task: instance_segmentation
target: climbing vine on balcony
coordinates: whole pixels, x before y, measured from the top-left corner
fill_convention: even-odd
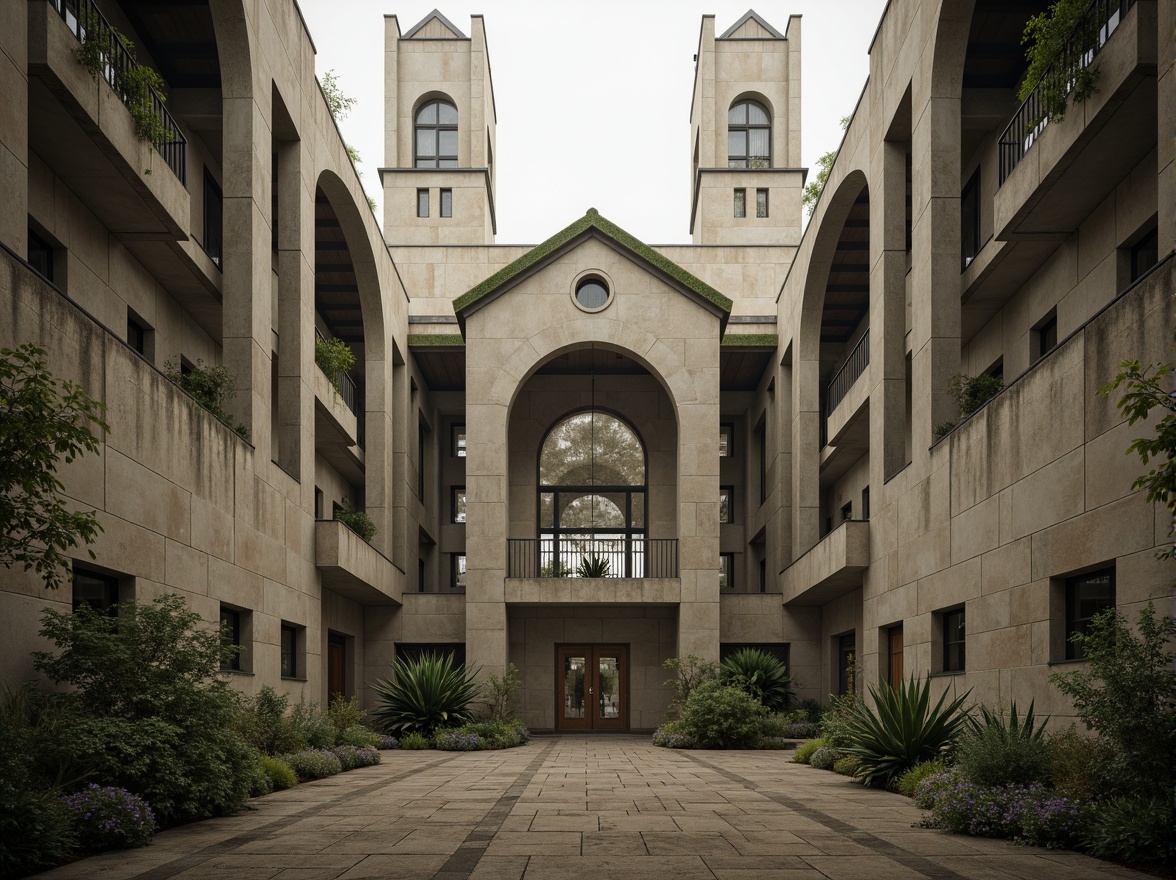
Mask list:
[[[1018,100],[1025,101],[1035,92],[1039,93],[1041,118],[1057,121],[1063,119],[1069,103],[1080,104],[1095,93],[1099,70],[1098,65],[1091,63],[1099,40],[1099,30],[1103,23],[1097,14],[1102,5],[1086,0],[1056,0],[1047,10],[1030,18],[1023,33],[1022,44],[1027,46],[1026,57],[1029,65],[1018,91]]]
[[[137,62],[133,50],[134,44],[91,10],[78,30],[79,44],[74,51],[76,58],[95,80],[101,77],[110,83],[131,114],[138,138],[158,146],[163,143],[167,134],[165,123],[155,104],[166,100],[163,91],[166,84],[155,70]],[[125,51],[125,59],[117,59],[111,56],[120,45]]]

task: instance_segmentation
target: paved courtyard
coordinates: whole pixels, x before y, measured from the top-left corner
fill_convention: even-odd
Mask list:
[[[238,816],[196,823],[159,834],[150,848],[87,859],[40,876],[113,880],[193,880],[197,878],[311,880],[374,878],[552,880],[556,878],[717,880],[898,880],[902,878],[1020,878],[1024,879],[1141,877],[1145,876],[1076,854],[1020,847],[1004,842],[955,836],[913,827],[921,812],[901,796],[864,788],[834,774],[790,763],[788,752],[684,752],[653,748],[646,736],[541,737],[524,747],[499,753],[383,752],[384,763],[250,801],[250,810]]]

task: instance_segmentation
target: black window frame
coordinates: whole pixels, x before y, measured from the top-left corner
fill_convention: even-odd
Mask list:
[[[944,610],[941,614],[942,642],[942,672],[947,673],[961,673],[966,671],[966,610],[964,606]]]
[[[450,487],[450,513],[451,517],[450,522],[456,524],[465,524],[467,521],[467,516],[466,505],[467,501],[465,485],[454,485]],[[459,519],[458,500],[461,495],[461,510]]]
[[[1038,323],[1034,330],[1033,339],[1037,349],[1034,353],[1033,364],[1038,362],[1058,346],[1058,322],[1055,308]]]
[[[426,585],[427,568],[425,559],[422,557],[418,557],[418,593],[426,593]]]
[[[120,598],[119,580],[117,577],[75,565],[72,570],[72,609],[75,613],[81,605],[85,604],[116,618],[118,612],[117,606]],[[79,586],[93,588],[102,594],[97,604],[84,596],[79,596]]]
[[[840,522],[849,522],[853,520],[853,505],[851,500],[842,505],[840,509]]]
[[[299,628],[295,625],[282,622],[280,630],[280,675],[281,679],[299,680]]]
[[[455,132],[455,151],[459,146],[457,136],[460,117],[456,105],[450,101],[442,99],[433,99],[422,104],[414,113],[413,140],[413,168],[458,168],[458,153],[441,153],[441,132]],[[434,133],[435,152],[431,155],[421,155],[419,148],[419,132],[430,132]],[[440,123],[440,106],[446,106],[452,109],[457,121]],[[437,106],[437,122],[421,122],[420,118],[429,108]]]
[[[856,689],[856,682],[850,672],[856,658],[856,630],[837,636],[838,695],[843,695]]]
[[[223,270],[223,226],[224,222],[223,201],[223,193],[219,184],[206,165],[204,169],[203,191],[204,213],[202,233],[203,238],[202,247],[210,259],[218,268]],[[276,231],[276,217],[274,221]]]
[[[464,593],[466,589],[465,578],[468,571],[468,561],[466,553],[451,553],[451,573],[450,584],[452,592],[457,592]]]
[[[866,485],[862,490],[861,497],[861,521],[869,521],[870,517],[870,486]]]
[[[767,436],[766,417],[755,430],[758,436],[760,499],[761,506],[767,500],[768,494]]]
[[[416,208],[416,216],[419,218],[428,218],[430,215],[430,194],[428,188],[418,188],[416,191],[416,197],[417,201]]]
[[[733,217],[736,219],[745,219],[747,216],[746,203],[746,188],[735,188],[733,192]]]
[[[452,193],[452,188],[441,188],[439,191],[439,216],[442,218],[452,218],[453,214]]]
[[[418,476],[417,495],[422,504],[425,502],[426,474],[426,458],[427,454],[426,437],[427,429],[423,418],[418,417]]]
[[[50,283],[54,283],[55,249],[51,243],[30,227],[27,232],[28,237],[27,244],[28,264],[40,275]]]
[[[231,659],[222,659],[221,666],[221,671],[232,672],[242,672],[242,629],[241,622],[242,612],[238,609],[221,604],[219,616],[221,631],[221,642],[224,647],[232,646],[238,649]]]
[[[763,104],[753,99],[743,99],[732,104],[728,111],[727,134],[728,168],[760,169],[773,167],[772,118],[771,114]],[[766,129],[768,141],[766,157],[753,157],[749,156],[750,132]],[[767,123],[751,123],[749,112],[745,110],[743,122],[731,122],[731,114],[739,107],[757,107],[767,118]],[[730,135],[734,132],[744,132],[744,148],[742,154],[732,154],[730,150]]]
[[[1098,614],[1117,606],[1116,572],[1113,566],[1069,577],[1065,583],[1065,660],[1078,660],[1085,659],[1086,655],[1070,638],[1077,632],[1088,633],[1091,620]],[[1077,614],[1080,598],[1077,594],[1078,588],[1096,586],[1095,581],[1105,577],[1110,581],[1104,586],[1109,595],[1109,601],[1099,602],[1097,608],[1081,616]],[[1097,596],[1087,600],[1097,600]]]
[[[735,554],[732,552],[719,553],[720,560],[719,575],[719,585],[720,591],[734,591],[735,586],[734,567],[734,558]],[[726,565],[726,585],[723,584],[724,574],[724,562]]]
[[[466,425],[463,421],[459,423],[454,423],[451,427],[451,457],[459,458],[463,458],[467,457]]]
[[[720,431],[719,458],[735,458],[735,441],[734,424],[729,422],[720,423]],[[726,443],[724,448],[723,437],[725,433],[726,437]]]
[[[759,593],[767,593],[767,561],[766,557],[759,560]]]
[[[1159,261],[1158,226],[1153,226],[1151,230],[1143,235],[1130,249],[1129,256],[1129,282],[1134,283],[1146,274]]]
[[[768,188],[756,188],[756,219],[764,219],[769,217],[769,192]],[[761,204],[761,195],[762,197],[762,207]]]
[[[142,357],[146,358],[147,338],[148,328],[131,314],[128,309],[127,320],[127,329],[126,340],[129,347]]]
[[[981,172],[978,166],[961,191],[960,201],[961,221],[961,273],[976,259],[983,244],[981,240],[981,205],[980,190]]]
[[[721,485],[720,491],[719,524],[732,524],[736,522],[735,517],[735,489],[733,485]],[[724,519],[723,506],[723,493],[726,493],[726,516]]]

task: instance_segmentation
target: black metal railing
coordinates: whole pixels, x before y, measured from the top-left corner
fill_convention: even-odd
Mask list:
[[[131,51],[92,0],[47,0],[81,44],[86,44],[88,37],[100,40],[98,49],[101,60],[100,74],[129,108],[134,97],[128,84],[133,79],[130,75],[139,65]],[[154,89],[147,85],[149,110],[161,122],[161,131],[153,139],[153,145],[182,184],[186,187],[186,139],[174,118],[165,107],[164,98]]]
[[[844,398],[870,362],[870,333],[868,327],[862,337],[846,359],[845,362],[834,376],[827,387],[824,417],[827,418]]]
[[[335,378],[338,393],[349,410],[359,418],[359,397],[358,388],[353,378],[345,371],[340,370]],[[315,331],[316,341],[327,342],[325,335],[316,326]],[[332,378],[328,374],[328,379]]]
[[[1049,123],[1049,113],[1045,103],[1047,93],[1056,94],[1068,99],[1077,81],[1076,72],[1089,67],[1136,0],[1092,0],[1088,12],[1065,45],[1059,59],[1045,70],[1037,84],[1015,114],[998,141],[999,167],[998,187],[1004,183]]]
[[[507,576],[521,578],[580,577],[579,569],[583,561],[601,560],[608,564],[604,577],[619,578],[678,578],[678,539],[652,539],[640,534],[614,536],[568,535],[530,539],[508,539]]]

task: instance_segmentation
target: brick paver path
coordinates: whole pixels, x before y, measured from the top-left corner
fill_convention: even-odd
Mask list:
[[[159,834],[150,848],[94,857],[42,875],[57,880],[100,877],[104,880],[232,880],[324,880],[368,878],[578,880],[759,880],[887,880],[903,878],[1021,878],[1025,880],[1140,878],[1145,876],[1076,854],[1020,847],[1000,841],[955,836],[911,826],[921,815],[909,800],[887,792],[867,789],[840,776],[791,763],[789,752],[676,752],[652,747],[646,736],[541,737],[524,747],[499,753],[384,752],[381,766],[362,769],[251,801],[250,810],[238,816],[201,822]]]

